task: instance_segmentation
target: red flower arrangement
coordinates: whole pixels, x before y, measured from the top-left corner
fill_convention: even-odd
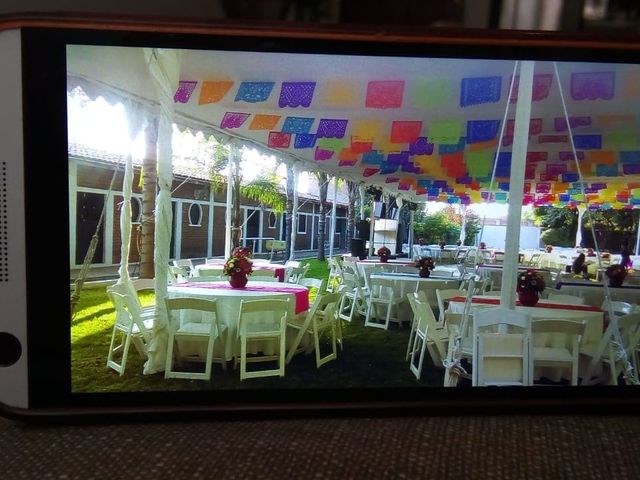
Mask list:
[[[609,279],[609,284],[612,286],[620,286],[623,282],[627,275],[627,271],[625,267],[621,264],[615,264],[608,267],[605,271],[605,273]]]
[[[518,274],[517,287],[517,292],[536,292],[538,293],[544,291],[546,286],[543,278],[537,271],[533,270],[528,270]]]
[[[377,251],[377,255],[381,257],[389,257],[391,254],[391,252],[389,248],[385,246],[381,246]]]
[[[417,260],[415,266],[420,269],[422,269],[426,268],[432,271],[435,267],[435,263],[433,261],[432,257],[424,257]]]
[[[233,252],[231,257],[225,262],[223,269],[223,273],[230,276],[236,274],[240,274],[249,275],[253,272],[252,267],[252,262],[251,257],[252,253],[251,249],[237,247]]]

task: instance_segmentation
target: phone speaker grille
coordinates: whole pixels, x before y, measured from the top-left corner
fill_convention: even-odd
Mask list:
[[[7,200],[7,162],[0,162],[0,282],[9,282],[9,256],[8,223]]]

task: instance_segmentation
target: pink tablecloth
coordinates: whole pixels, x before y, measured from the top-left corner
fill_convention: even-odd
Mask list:
[[[602,309],[596,307],[584,305],[576,305],[562,304],[548,303],[540,300],[534,307],[569,310],[596,312],[603,312]],[[473,304],[499,305],[501,300],[490,298],[479,298],[475,297],[471,299]],[[448,302],[453,302],[464,303],[466,299],[464,297],[460,296],[451,298]],[[520,302],[516,301],[516,305],[521,306]]]
[[[214,283],[202,282],[188,282],[181,283],[175,286],[184,287],[202,288],[224,290],[251,291],[257,291],[294,294],[295,298],[295,313],[298,314],[309,310],[309,292],[307,288],[302,286],[280,286],[276,285],[272,286],[252,285],[249,284],[242,288],[235,288],[228,284],[218,282]]]

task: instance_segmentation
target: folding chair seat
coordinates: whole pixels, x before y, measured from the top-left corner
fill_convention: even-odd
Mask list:
[[[173,266],[182,268],[186,273],[186,277],[189,277],[193,275],[194,269],[194,265],[192,260],[190,259],[179,259],[177,260],[173,260],[172,262]]]
[[[273,299],[241,300],[241,304],[238,319],[238,334],[240,341],[240,358],[235,361],[240,363],[240,379],[273,376],[285,376],[285,359],[286,355],[285,346],[287,321],[291,312],[291,300],[287,299]],[[262,355],[257,355],[253,357],[248,357],[248,345],[266,342],[272,343],[276,350],[275,354],[265,354],[263,345]],[[267,361],[277,361],[277,368],[264,370],[248,371],[247,364],[254,362],[265,362]]]
[[[570,372],[571,385],[578,385],[578,377],[579,346],[585,327],[585,322],[565,319],[551,319],[538,319],[534,320],[531,327],[534,340],[534,346],[532,347],[534,367],[555,367],[568,368]],[[540,334],[562,334],[567,336],[566,345],[562,346],[535,346],[535,337]]]
[[[402,322],[399,318],[397,308],[402,299],[396,296],[394,288],[394,283],[392,280],[379,278],[369,278],[369,287],[370,293],[365,320],[365,326],[388,329],[390,321],[393,321],[402,324]]]
[[[524,386],[531,385],[532,360],[531,351],[531,322],[528,314],[520,311],[500,308],[488,308],[474,313],[473,336],[473,369],[472,382],[473,386]]]
[[[311,307],[305,316],[301,316],[290,317],[286,325],[293,330],[297,330],[296,338],[287,354],[286,361],[287,365],[291,360],[294,354],[298,353],[303,349],[299,348],[304,335],[310,335],[313,339],[316,358],[316,364],[317,368],[328,362],[337,358],[337,343],[338,339],[337,314],[337,309],[340,296],[338,293],[326,293],[317,295]],[[331,352],[323,357],[322,355],[320,341],[322,334],[328,331],[330,338]],[[310,349],[305,349],[309,353]]]
[[[107,367],[112,368],[122,376],[125,372],[129,348],[132,342],[142,358],[147,358],[147,346],[151,340],[151,331],[154,325],[154,312],[150,311],[143,314],[132,294],[123,294],[109,288],[108,293],[115,308],[115,318],[107,360]],[[115,358],[120,353],[120,364]],[[116,343],[118,335],[120,335],[120,342]]]
[[[168,283],[171,285],[188,281],[189,276],[187,272],[184,268],[172,265],[170,265],[167,270],[168,274]]]
[[[212,362],[218,362],[226,371],[226,360],[224,356],[227,329],[226,325],[220,325],[216,301],[196,298],[166,298],[165,302],[169,319],[168,337],[168,346],[165,370],[165,378],[180,378],[202,380],[209,380],[211,376]],[[181,341],[191,341],[206,342],[206,353],[203,358],[200,352],[187,355],[182,353],[179,345]],[[194,371],[177,371],[173,369],[175,360],[205,362],[204,372]],[[218,343],[218,351],[223,353],[218,358],[214,357],[214,349]]]

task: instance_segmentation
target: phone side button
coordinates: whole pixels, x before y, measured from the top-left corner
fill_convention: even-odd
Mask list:
[[[0,332],[0,367],[8,367],[16,363],[20,359],[22,352],[22,347],[18,338],[11,334],[6,332]]]

